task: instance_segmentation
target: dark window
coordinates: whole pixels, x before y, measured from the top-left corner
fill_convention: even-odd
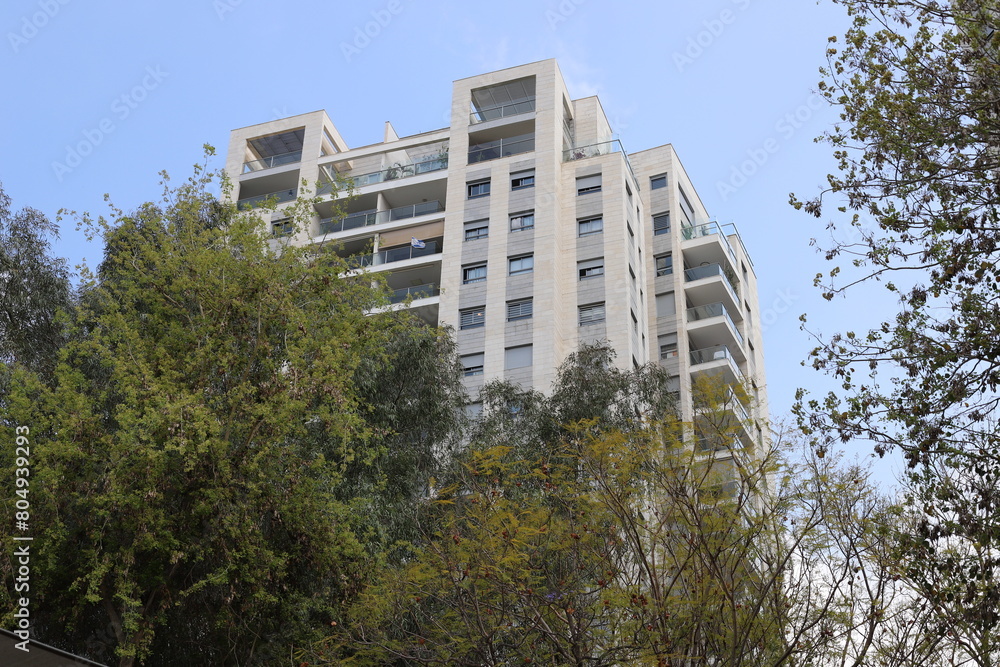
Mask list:
[[[482,239],[488,237],[488,220],[482,220],[480,221],[470,222],[465,224],[465,241],[470,241]]]
[[[665,254],[667,255],[662,255],[655,258],[656,266],[656,276],[665,276],[673,273],[672,254]]]
[[[463,284],[467,284],[481,282],[485,281],[487,276],[487,267],[486,263],[479,264],[463,267]]]
[[[535,181],[534,173],[525,173],[521,174],[514,174],[511,178],[511,189],[516,190],[534,187]]]
[[[489,180],[485,180],[467,184],[467,188],[468,198],[475,198],[487,196],[490,194],[490,188],[491,184]]]
[[[653,216],[653,223],[654,235],[669,234],[670,232],[670,217],[669,213],[663,213]]]
[[[667,179],[666,175],[659,175],[651,178],[651,189],[655,190],[656,189],[665,188],[667,184]]]

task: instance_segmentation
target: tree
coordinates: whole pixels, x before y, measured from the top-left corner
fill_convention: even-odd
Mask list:
[[[309,664],[507,665],[511,664],[636,665],[921,665],[927,661],[874,661],[876,652],[893,650],[899,640],[880,632],[885,623],[905,627],[908,607],[889,571],[896,566],[879,534],[890,510],[860,470],[815,457],[794,465],[775,451],[757,451],[742,441],[731,401],[740,391],[701,380],[694,386],[701,419],[685,426],[669,414],[628,411],[625,422],[608,421],[603,404],[591,404],[599,416],[561,424],[554,421],[560,402],[573,395],[576,408],[628,376],[633,390],[655,369],[628,373],[590,363],[607,352],[586,349],[562,367],[550,398],[497,385],[485,389],[484,413],[472,443],[423,513],[422,538],[408,559],[383,570],[327,640],[300,655]],[[614,407],[629,390],[603,394]]]
[[[1000,289],[998,205],[1000,201],[1000,59],[1000,4],[993,0],[958,0],[948,3],[917,0],[837,0],[854,19],[842,45],[831,46],[820,90],[841,113],[841,122],[823,138],[833,147],[840,174],[829,176],[829,187],[812,201],[791,203],[819,217],[828,212],[830,198],[839,206],[832,227],[838,235],[826,250],[827,259],[851,261],[816,277],[827,298],[850,293],[858,284],[879,282],[899,299],[899,311],[864,332],[847,331],[820,340],[812,355],[812,365],[836,378],[843,388],[818,399],[800,393],[799,422],[824,451],[838,440],[869,438],[880,455],[897,447],[909,461],[908,492],[912,500],[902,523],[893,524],[891,540],[904,546],[896,556],[907,566],[898,573],[914,597],[922,646],[935,647],[951,663],[995,664],[999,655],[992,647],[995,598],[1000,587],[993,564],[1000,537],[986,516],[993,510],[992,486],[1000,440],[996,426],[1000,378],[998,359]]]
[[[839,50],[832,46],[819,90],[841,113],[841,122],[823,138],[834,148],[840,174],[828,176],[829,188],[806,204],[792,197],[793,204],[819,217],[829,210],[825,200],[835,198],[842,220],[830,224],[842,235],[826,251],[827,259],[850,259],[852,273],[840,284],[841,265],[816,278],[829,299],[861,283],[879,282],[900,299],[900,311],[865,333],[845,332],[822,342],[812,353],[812,364],[843,382],[843,392],[801,404],[802,423],[819,436],[831,439],[871,438],[879,452],[900,447],[914,466],[936,453],[973,455],[972,442],[991,452],[998,440],[990,419],[997,407],[1000,378],[996,341],[1000,338],[998,236],[998,171],[1000,167],[1000,62],[997,55],[1000,36],[994,31],[1000,16],[996,0],[954,2],[835,0],[846,7],[854,22]]]
[[[56,317],[58,310],[68,308],[71,302],[70,275],[65,260],[51,256],[51,238],[58,236],[58,227],[39,211],[29,208],[11,212],[11,202],[0,186],[0,363],[17,364],[40,370],[52,364],[57,350],[63,338],[63,330]]]
[[[351,275],[342,259],[312,248],[285,247],[274,253],[257,216],[218,202],[209,191],[214,177],[199,168],[192,179],[129,215],[113,208],[111,220],[83,221],[102,234],[108,249],[98,275],[87,282],[52,374],[47,376],[18,367],[1,419],[4,426],[29,425],[33,444],[30,493],[34,536],[31,586],[35,637],[119,664],[263,664],[286,659],[293,644],[308,642],[355,594],[364,578],[365,546],[357,535],[368,532],[345,474],[363,472],[376,487],[382,478],[365,468],[385,459],[394,430],[389,417],[371,418],[394,405],[367,406],[355,381],[391,364],[385,350],[409,336],[415,344],[446,352],[402,313],[373,314],[388,304],[384,288],[370,277]],[[4,451],[4,469],[13,468],[13,452]]]

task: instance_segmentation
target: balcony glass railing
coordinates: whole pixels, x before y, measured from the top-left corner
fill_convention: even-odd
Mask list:
[[[707,265],[685,270],[684,274],[686,282],[691,282],[702,279],[719,276],[736,303],[740,302],[738,294],[726,272],[720,264],[711,264]]]
[[[619,139],[567,149],[563,153],[563,161],[566,162],[589,158],[614,153],[620,153],[624,159],[627,167],[634,180],[635,176],[626,152]]]
[[[532,98],[514,103],[482,109],[474,109],[470,115],[470,124],[474,124],[521,114],[533,112],[535,109],[535,98]]]
[[[352,214],[341,219],[328,218],[320,221],[320,233],[325,234],[360,228],[392,221],[401,220],[437,212],[445,209],[438,201],[431,201],[392,209],[384,211],[372,211]]]
[[[373,267],[425,256],[433,255],[441,252],[441,245],[440,240],[424,241],[424,247],[403,246],[385,250],[369,255],[354,256],[347,259],[349,268]]]
[[[704,237],[718,235],[721,241],[728,251],[735,263],[737,254],[728,240],[726,231],[723,226],[716,222],[710,222],[705,224],[693,226],[683,226],[681,232],[681,236],[683,240],[691,240]],[[736,233],[734,226],[732,233]],[[731,224],[726,226],[732,227]]]
[[[687,310],[687,319],[690,322],[717,317],[724,317],[735,337],[741,346],[743,345],[743,338],[722,302],[715,303],[691,308]]]
[[[425,298],[440,295],[440,287],[432,282],[427,284],[394,290],[390,298],[390,303],[400,303],[412,296],[415,299]]]
[[[497,140],[470,146],[468,160],[469,164],[481,162],[533,151],[535,147],[535,139],[534,134],[516,136],[515,137]]]
[[[237,205],[240,210],[252,209],[265,202],[272,200],[276,203],[282,203],[294,200],[296,197],[296,190],[290,189],[261,195],[238,200]]]
[[[699,349],[690,351],[690,362],[692,366],[709,363],[721,360],[728,360],[738,380],[742,383],[742,374],[735,359],[727,346],[723,345],[711,346],[713,347]]]
[[[245,162],[243,165],[243,172],[244,174],[285,165],[300,162],[302,153],[301,151],[296,151],[287,153],[271,156],[258,160]]]
[[[358,175],[344,174],[345,178],[351,180],[356,188],[424,174],[447,169],[448,165],[448,157],[446,153],[433,158],[406,165],[396,165],[380,171]],[[333,183],[328,182],[320,185],[317,193],[321,195],[330,194],[334,191]]]

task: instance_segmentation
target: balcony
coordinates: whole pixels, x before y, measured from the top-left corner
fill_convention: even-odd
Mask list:
[[[247,210],[256,208],[270,200],[273,203],[278,204],[294,200],[297,195],[295,189],[288,189],[238,200],[237,205],[239,210]]]
[[[715,221],[700,225],[681,227],[681,241],[696,241],[702,239],[708,239],[719,242],[727,251],[735,267],[737,260],[736,253],[728,239],[728,235],[737,235],[734,224],[721,225]],[[695,243],[683,247],[687,255],[693,255]],[[692,257],[692,261],[698,261],[702,258]]]
[[[433,201],[395,208],[384,211],[372,211],[353,214],[339,219],[331,218],[320,220],[320,234],[336,233],[394,221],[407,219],[433,213],[443,211],[445,207],[438,201]]]
[[[714,375],[722,375],[724,382],[731,384],[742,384],[744,379],[736,360],[728,346],[722,345],[718,345],[690,351],[691,374],[697,374],[704,373]]]
[[[370,255],[355,256],[347,259],[350,268],[374,267],[380,267],[384,265],[439,254],[442,250],[441,239],[425,241],[423,248],[418,248],[411,245],[387,249]]]
[[[416,300],[440,295],[440,287],[436,284],[430,283],[422,285],[397,289],[393,291],[390,297],[390,303],[396,304],[405,301],[411,297]]]
[[[359,188],[367,186],[425,174],[448,169],[448,154],[442,154],[430,159],[406,165],[395,165],[383,170],[359,175],[343,174],[342,176],[353,183],[353,188]],[[335,190],[332,177],[329,182],[322,184],[317,191],[319,195],[330,194]],[[326,176],[330,177],[332,169],[328,167]]]
[[[535,97],[529,99],[507,104],[480,109],[474,109],[470,115],[470,125],[532,112],[535,110]]]
[[[741,362],[746,359],[743,350],[744,340],[735,323],[732,319],[726,306],[721,302],[711,304],[689,308],[687,312],[688,332],[693,345],[700,347],[723,343],[729,345]]]
[[[621,153],[629,172],[638,186],[638,180],[636,179],[626,152],[624,150],[620,141],[618,139],[594,144],[571,148],[563,151],[563,162],[568,162],[616,153]]]
[[[300,162],[301,160],[302,151],[295,151],[271,156],[261,159],[243,163],[243,174],[250,173],[285,165]]]
[[[535,147],[535,138],[533,133],[509,138],[504,138],[469,146],[468,163],[473,164],[484,161],[492,160],[513,155],[534,151]]]
[[[686,292],[689,299],[695,303],[711,303],[722,302],[730,313],[739,313],[740,300],[737,290],[733,285],[731,273],[719,264],[709,264],[685,270]]]

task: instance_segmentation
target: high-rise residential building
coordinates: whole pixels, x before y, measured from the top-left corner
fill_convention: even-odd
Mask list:
[[[501,378],[545,391],[550,387],[559,364],[582,343],[607,341],[623,367],[654,361],[664,365],[675,379],[686,419],[697,417],[687,386],[698,374],[717,374],[732,382],[744,382],[757,400],[734,404],[747,445],[760,440],[767,412],[755,270],[735,227],[711,219],[670,144],[627,154],[613,134],[598,97],[571,99],[555,60],[547,60],[454,81],[450,126],[400,138],[387,121],[383,142],[351,149],[323,110],[233,130],[225,167],[234,184],[232,196],[244,208],[271,197],[280,202],[277,212],[264,214],[276,238],[294,233],[283,221],[282,207],[300,195],[300,182],[322,183],[311,224],[281,242],[340,241],[340,251],[373,272],[386,272],[396,301],[405,302],[427,322],[454,327],[471,395],[489,380]],[[332,182],[352,183],[356,196],[350,200],[346,217],[333,217]]]

